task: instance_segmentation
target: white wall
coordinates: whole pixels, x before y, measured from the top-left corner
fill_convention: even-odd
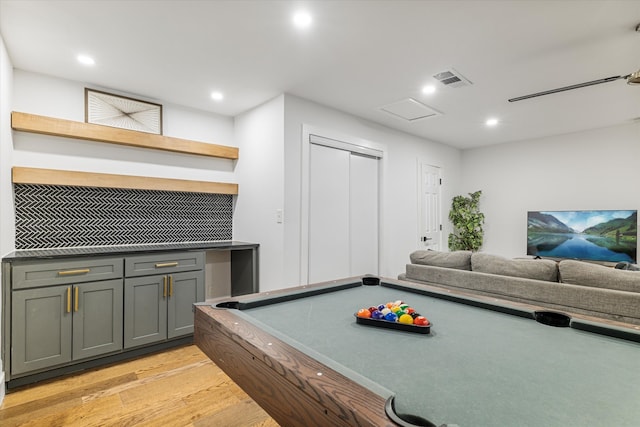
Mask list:
[[[0,71],[0,173],[0,251],[3,256],[15,249],[15,217],[11,179],[11,166],[18,166],[67,170],[205,181],[235,182],[235,161],[185,154],[174,153],[95,142],[69,139],[12,131],[10,127],[10,111],[16,111],[84,122],[84,84],[13,69],[3,43],[0,47],[2,63]],[[233,122],[231,118],[164,103],[160,100],[147,100],[163,103],[163,125],[164,135],[224,145],[235,146]],[[0,387],[0,398],[5,388]],[[122,94],[137,98],[135,94]],[[96,88],[116,93],[108,89]]]
[[[445,185],[442,192],[443,210],[447,210],[451,199],[459,187],[460,155],[459,150],[391,129],[316,103],[290,95],[285,95],[285,179],[284,183],[285,221],[284,250],[285,270],[281,286],[290,286],[305,281],[300,277],[301,267],[301,202],[302,198],[301,177],[303,169],[302,160],[302,126],[307,125],[369,141],[385,151],[382,169],[381,201],[382,209],[380,220],[382,224],[380,238],[381,255],[380,274],[387,277],[395,277],[404,270],[410,252],[417,248],[418,238],[418,179],[417,170],[418,158],[442,167]]]
[[[409,253],[417,248],[418,211],[417,188],[417,159],[427,160],[442,167],[447,178],[443,193],[443,210],[447,206],[459,182],[460,154],[459,150],[396,131],[319,104],[286,94],[278,97],[235,118],[235,137],[241,151],[236,168],[239,190],[234,212],[234,239],[260,243],[260,290],[265,291],[298,285],[306,280],[301,277],[302,250],[301,246],[302,160],[303,124],[364,140],[386,151],[383,161],[381,256],[380,274],[393,278],[403,272]],[[283,224],[276,223],[276,212],[283,209]]]
[[[209,181],[235,182],[234,161],[194,155],[167,152],[95,142],[77,140],[20,132],[14,132],[14,142],[13,165],[20,166],[166,178]],[[11,110],[84,122],[84,84],[18,70],[14,70],[14,95]],[[233,119],[169,104],[156,100],[148,100],[163,103],[163,119],[164,135],[231,146],[235,146],[233,126]]]
[[[626,125],[540,139],[500,145],[464,151],[462,155],[462,188],[464,193],[482,190],[481,208],[486,217],[483,251],[510,257],[526,255],[526,211],[547,210],[617,209],[640,209],[640,193],[636,190],[640,179],[638,163],[640,156],[640,122]]]
[[[266,291],[281,288],[285,264],[283,258],[283,224],[277,223],[276,211],[284,208],[284,153],[283,148],[284,96],[278,97],[235,118],[235,135],[239,148],[239,158],[236,169],[239,191],[234,210],[234,240],[260,243],[259,255],[260,291]]]
[[[12,101],[13,69],[2,37],[0,37],[0,258],[15,250],[15,232],[14,211],[10,173],[10,169],[12,162],[12,150],[13,144],[10,123],[10,106]],[[4,378],[3,361],[0,359],[0,405],[5,395],[4,384]],[[2,343],[2,322],[0,318],[0,343]],[[2,307],[2,298],[3,292],[0,292],[0,307]]]

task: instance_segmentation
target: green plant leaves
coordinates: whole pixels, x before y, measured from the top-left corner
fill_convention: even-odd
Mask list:
[[[469,193],[469,197],[460,195],[453,198],[449,218],[454,227],[454,232],[448,235],[448,245],[450,250],[467,250],[476,251],[481,247],[483,240],[483,233],[484,215],[479,209],[479,203],[482,191],[477,191],[473,193]]]

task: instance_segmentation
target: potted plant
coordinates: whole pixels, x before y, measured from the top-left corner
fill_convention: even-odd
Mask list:
[[[483,242],[483,231],[484,215],[479,209],[479,203],[482,192],[477,191],[473,193],[469,193],[469,197],[460,195],[453,198],[449,218],[454,227],[454,232],[448,235],[448,246],[450,250],[465,250],[478,251]]]

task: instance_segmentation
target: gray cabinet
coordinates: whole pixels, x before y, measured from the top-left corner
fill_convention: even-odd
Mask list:
[[[109,259],[88,259],[63,262],[50,261],[30,262],[16,265],[13,270],[13,283],[11,297],[11,375],[17,375],[65,364],[70,362],[122,350],[122,328],[123,296],[122,279],[96,280],[100,278],[122,277],[122,258]]]
[[[255,292],[258,288],[258,245],[239,242],[203,244],[156,245],[143,248],[70,248],[16,252],[2,259],[2,326],[0,355],[7,387],[17,387],[82,369],[91,368],[190,342],[194,328],[193,303],[205,301],[205,250],[231,250],[231,277],[233,294]]]
[[[125,274],[129,277],[125,278],[124,347],[129,348],[175,338],[193,333],[194,316],[193,311],[193,303],[204,301],[204,252],[181,252],[175,253],[134,256],[125,259]]]

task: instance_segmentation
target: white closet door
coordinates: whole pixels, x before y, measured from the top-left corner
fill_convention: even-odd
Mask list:
[[[378,159],[351,153],[350,158],[350,254],[351,262],[350,275],[378,274]]]
[[[308,277],[309,283],[314,283],[350,276],[349,213],[349,174],[350,152],[314,144],[310,144],[309,205],[309,259]]]
[[[366,274],[378,274],[379,186],[377,157],[353,152],[341,146],[329,146],[322,144],[311,143],[309,154],[310,163],[309,175],[308,270],[308,283],[313,283]]]

